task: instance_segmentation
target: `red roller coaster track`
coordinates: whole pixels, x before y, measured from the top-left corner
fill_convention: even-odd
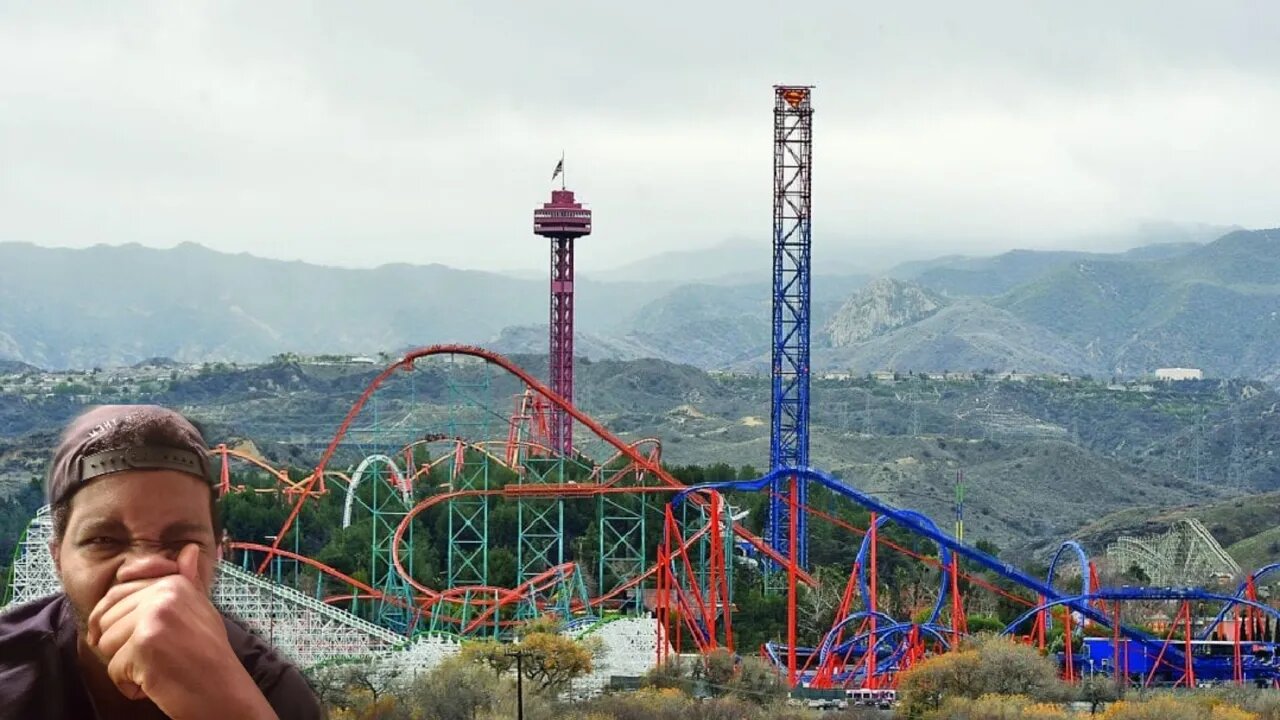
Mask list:
[[[413,350],[381,371],[367,386],[343,419],[313,472],[303,481],[289,481],[287,475],[250,456],[223,448],[215,451],[247,460],[273,474],[286,488],[286,495],[294,499],[290,513],[270,546],[236,542],[232,547],[264,553],[264,558],[258,567],[259,574],[265,573],[272,558],[278,556],[299,560],[373,597],[383,597],[380,592],[312,559],[300,557],[281,549],[280,545],[295,522],[306,499],[323,492],[327,467],[365,404],[397,370],[411,370],[417,360],[440,355],[462,355],[477,358],[514,376],[553,407],[560,409],[616,450],[615,458],[625,458],[637,469],[651,475],[662,483],[657,487],[616,487],[608,483],[583,483],[568,485],[516,485],[498,490],[464,491],[434,495],[419,502],[401,521],[392,544],[392,561],[397,573],[419,594],[420,608],[426,609],[446,598],[457,598],[462,590],[473,591],[467,602],[487,608],[477,620],[491,616],[500,606],[520,600],[526,593],[551,577],[564,577],[564,568],[553,568],[515,588],[470,587],[434,590],[414,579],[400,563],[399,544],[412,519],[428,507],[455,498],[482,495],[536,495],[546,497],[590,497],[605,494],[671,493],[687,488],[661,466],[654,453],[643,453],[640,447],[655,442],[650,439],[629,443],[614,435],[594,419],[582,412],[524,370],[499,354],[474,346],[443,344]],[[733,524],[734,535],[751,545],[763,556],[784,567],[790,562],[737,522]],[[654,576],[659,568],[655,563],[643,573],[604,594],[590,599],[589,604],[596,605],[608,600]],[[672,552],[678,554],[702,537],[704,530],[686,538],[683,545]],[[812,585],[815,581],[809,574],[797,569],[798,581]],[[709,509],[709,499],[697,495],[692,501]],[[478,597],[475,593],[492,594],[494,598]],[[224,478],[223,487],[229,490],[229,481]]]

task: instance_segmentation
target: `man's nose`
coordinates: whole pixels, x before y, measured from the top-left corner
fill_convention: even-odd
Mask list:
[[[158,578],[178,573],[177,553],[162,545],[138,543],[132,547],[117,572],[117,582],[122,583],[137,580]]]

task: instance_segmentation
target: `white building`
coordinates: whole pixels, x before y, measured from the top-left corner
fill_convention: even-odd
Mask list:
[[[1194,368],[1160,368],[1155,371],[1156,379],[1166,381],[1197,380],[1203,380],[1203,370]]]

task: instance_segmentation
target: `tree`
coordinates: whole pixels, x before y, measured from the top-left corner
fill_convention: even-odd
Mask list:
[[[1001,550],[994,542],[986,539],[979,539],[975,545],[976,549],[989,555],[996,558],[999,558]]]
[[[520,645],[520,649],[532,654],[532,662],[526,660],[524,673],[526,678],[539,684],[539,689],[545,691],[557,691],[567,686],[570,681],[577,677],[591,673],[593,666],[592,654],[584,645],[564,636],[542,633],[532,633]]]
[[[937,709],[949,697],[976,698],[989,694],[1025,696],[1034,700],[1058,700],[1066,694],[1065,688],[1058,679],[1056,664],[1033,648],[1002,637],[990,637],[979,642],[977,646],[933,657],[917,665],[906,673],[901,680],[899,694],[908,717]]]
[[[439,664],[429,673],[415,680],[407,693],[408,699],[422,720],[475,720],[482,711],[490,711],[506,696],[511,694],[510,682],[501,679],[481,666],[456,655]]]
[[[734,654],[725,648],[716,648],[702,658],[702,663],[695,668],[695,676],[706,681],[711,688],[713,694],[719,695],[728,689],[730,683],[736,675],[737,663]]]
[[[758,704],[765,704],[782,698],[786,693],[786,688],[777,668],[766,661],[754,656],[745,656],[740,659],[737,673],[731,684],[734,694]]]
[[[555,634],[560,632],[564,626],[561,620],[554,615],[550,614],[545,614],[525,622],[520,627],[520,634],[525,635],[529,635],[537,633],[550,634]]]
[[[841,602],[848,570],[830,566],[820,566],[813,572],[818,582],[816,586],[804,586],[800,588],[798,629],[806,636],[820,637],[839,619],[834,616]]]
[[[509,654],[515,650],[517,646],[488,639],[483,639],[465,643],[461,649],[460,656],[465,662],[487,666],[499,676],[508,672],[515,666],[515,658]]]
[[[1118,699],[1119,691],[1114,681],[1108,678],[1090,677],[1081,682],[1078,692],[1079,701],[1089,703],[1091,715],[1095,715],[1104,704]]]
[[[378,661],[345,662],[309,673],[309,679],[325,706],[333,710],[334,720],[408,720],[409,716],[406,706],[402,701],[403,689],[389,670]]]
[[[394,690],[394,684],[376,663],[358,663],[347,667],[345,673],[345,684],[347,688],[367,695],[372,699],[372,704],[377,705],[382,698]]]
[[[480,641],[464,644],[461,655],[466,662],[484,664],[500,675],[511,671],[516,666],[516,658],[511,655],[519,650],[525,653],[522,663],[524,677],[535,684],[538,691],[554,693],[564,689],[573,678],[591,673],[593,666],[592,652],[586,645],[561,635],[542,632],[527,633],[521,643],[507,644],[491,641]]]
[[[1150,583],[1150,578],[1140,565],[1134,563],[1124,572],[1124,577],[1140,585],[1146,585]]]

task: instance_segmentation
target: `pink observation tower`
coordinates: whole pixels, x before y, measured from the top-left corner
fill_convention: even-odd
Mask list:
[[[534,210],[534,234],[551,239],[549,357],[550,388],[571,403],[573,399],[574,287],[574,239],[591,234],[591,212],[575,201],[574,192],[564,189],[563,179],[561,189],[552,191],[551,201]],[[553,450],[566,455],[572,452],[572,417],[558,408],[552,408],[550,437]],[[563,165],[562,159],[553,177],[562,173]]]

